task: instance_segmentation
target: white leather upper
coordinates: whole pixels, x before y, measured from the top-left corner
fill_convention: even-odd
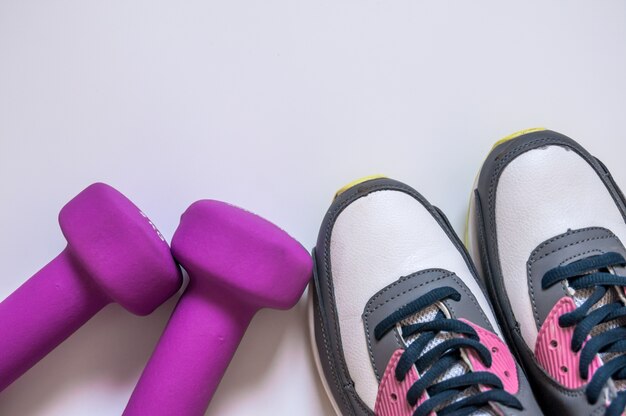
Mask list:
[[[502,172],[496,191],[496,205],[495,209],[498,251],[505,287],[516,319],[519,323],[522,335],[528,346],[533,350],[537,336],[537,329],[534,321],[527,280],[526,264],[533,250],[541,243],[568,230],[596,226],[607,228],[617,235],[622,242],[626,242],[626,225],[620,212],[606,187],[592,167],[576,152],[561,146],[548,146],[523,153],[512,161]]]
[[[432,268],[442,268],[456,273],[475,296],[496,331],[500,334],[493,312],[460,253],[436,220],[421,203],[406,193],[392,190],[385,190],[372,193],[353,202],[339,214],[331,233],[330,257],[341,338],[348,370],[355,384],[356,391],[364,402],[373,410],[375,403],[378,385],[368,352],[365,332],[361,316],[368,300],[377,292],[401,277],[417,271]]]

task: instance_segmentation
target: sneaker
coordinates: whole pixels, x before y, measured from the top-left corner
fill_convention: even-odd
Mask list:
[[[310,291],[310,323],[315,359],[325,388],[338,415],[410,416],[443,415],[535,415],[540,413],[524,375],[502,338],[491,308],[481,287],[469,257],[444,215],[410,187],[391,179],[377,178],[357,182],[339,192],[324,218],[313,257],[316,263],[315,278]]]
[[[626,296],[626,251],[623,244],[626,239],[626,208],[624,198],[605,166],[572,139],[555,132],[543,129],[530,129],[500,140],[489,154],[478,176],[470,206],[467,241],[473,258],[484,272],[486,286],[505,336],[527,375],[540,405],[546,414],[575,415],[622,415],[626,404]]]

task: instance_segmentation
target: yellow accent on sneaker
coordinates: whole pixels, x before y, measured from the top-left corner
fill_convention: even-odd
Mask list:
[[[334,198],[337,198],[339,195],[353,187],[364,182],[376,179],[387,178],[386,176],[378,174],[374,175],[371,175],[360,178],[355,180],[340,188],[335,194]]]

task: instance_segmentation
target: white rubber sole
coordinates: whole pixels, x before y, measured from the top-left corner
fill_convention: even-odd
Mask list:
[[[309,284],[307,304],[308,323],[309,331],[309,340],[315,364],[318,374],[325,392],[331,404],[334,411],[337,416],[342,416],[338,405],[332,393],[323,371],[318,349],[316,343],[315,336],[313,295],[312,286],[313,282]]]

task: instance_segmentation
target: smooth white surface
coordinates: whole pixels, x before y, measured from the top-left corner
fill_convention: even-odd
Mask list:
[[[274,1],[59,1],[0,0],[0,261],[3,267],[0,298],[4,298],[65,245],[56,223],[57,212],[65,202],[92,181],[107,181],[132,198],[170,238],[184,209],[197,198],[219,198],[246,207],[278,223],[309,247],[313,246],[321,219],[336,188],[357,177],[380,172],[410,183],[447,213],[458,232],[463,229],[467,198],[475,174],[493,141],[518,129],[544,125],[578,139],[606,162],[619,183],[626,186],[626,114],[626,3],[622,1],[527,1],[522,3],[402,0],[391,2],[368,0]],[[0,414],[26,416],[119,415],[173,306],[172,300],[150,317],[136,318],[116,307],[109,307],[0,396]],[[265,311],[255,318],[207,414],[212,415],[319,415],[331,413],[314,372],[307,336],[304,304],[287,313]]]
[[[570,229],[574,230],[589,227],[601,227],[611,230],[622,242],[626,242],[626,225],[623,217],[610,194],[598,175],[588,163],[576,153],[559,146],[551,146],[527,152],[513,160],[504,170],[499,180],[496,195],[496,222],[499,252],[504,282],[517,321],[520,325],[520,331],[528,346],[534,351],[538,331],[533,314],[528,288],[527,263],[532,251],[545,241]]]
[[[419,271],[432,268],[442,268],[456,274],[474,295],[494,328],[499,328],[490,307],[457,248],[429,211],[418,201],[404,192],[394,191],[379,191],[360,198],[345,208],[339,215],[332,230],[330,256],[332,266],[334,290],[339,324],[347,367],[354,382],[357,393],[372,411],[375,407],[378,384],[370,359],[362,316],[367,303],[375,294],[401,277]]]

